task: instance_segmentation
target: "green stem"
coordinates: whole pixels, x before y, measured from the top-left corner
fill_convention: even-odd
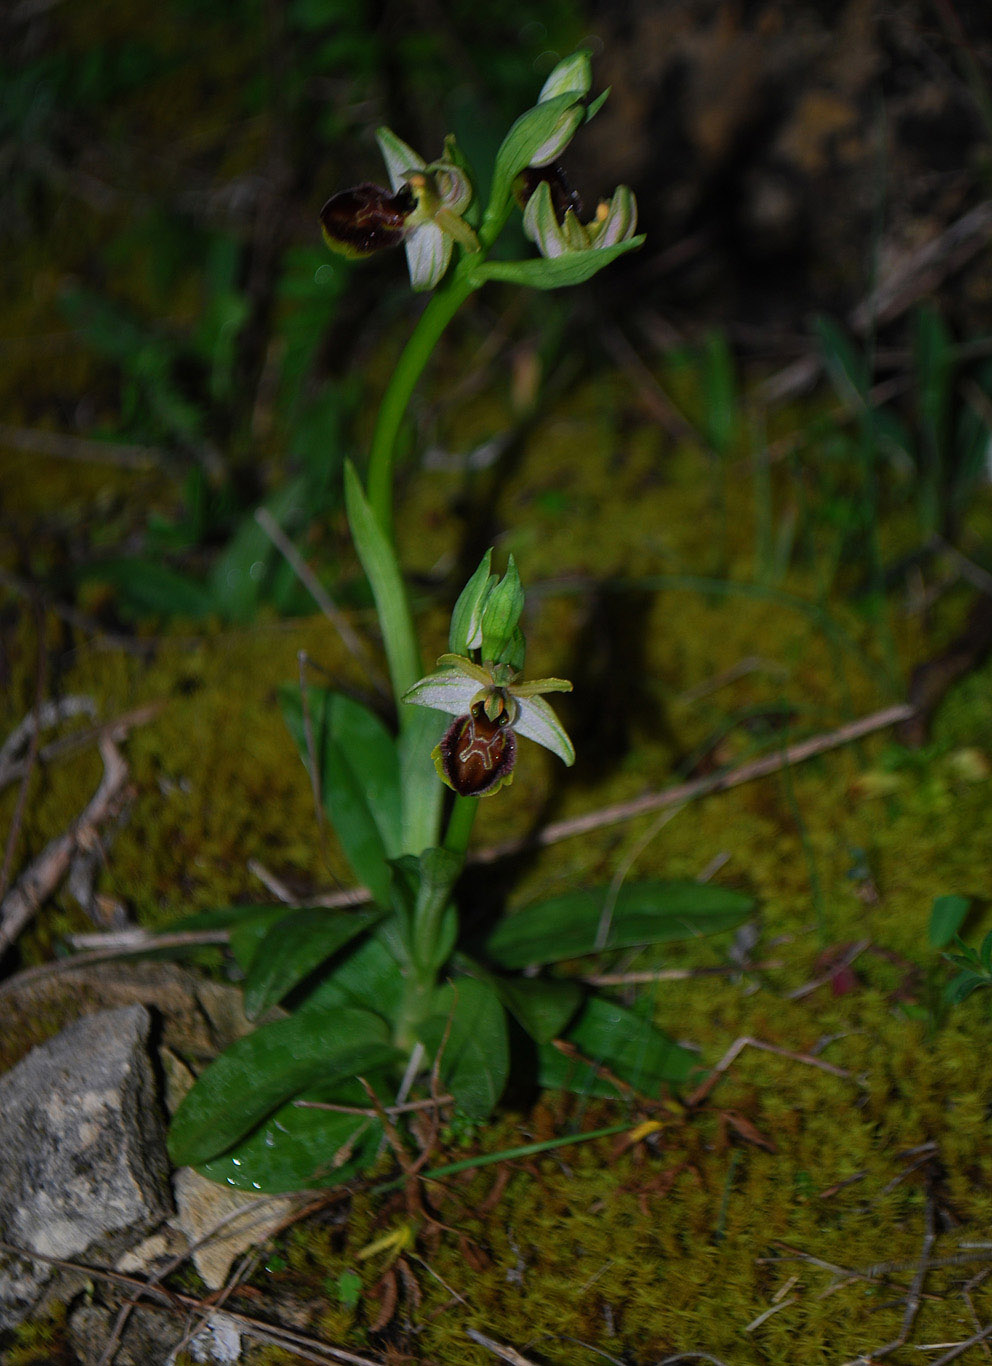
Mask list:
[[[456,796],[447,827],[444,840],[444,848],[463,857],[466,853],[480,798]]]
[[[424,310],[397,364],[382,400],[372,440],[368,476],[368,497],[373,510],[386,535],[392,540],[392,491],[397,439],[413,391],[443,332],[459,308],[478,285],[468,268],[478,263],[474,258],[465,258],[438,288]]]

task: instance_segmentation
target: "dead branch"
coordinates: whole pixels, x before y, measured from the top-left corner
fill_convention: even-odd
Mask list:
[[[128,774],[127,766],[110,734],[106,733],[100,736],[99,747],[104,766],[104,772],[99,786],[85,809],[63,834],[52,840],[22,875],[0,905],[0,956],[8,949],[46,899],[52,894],[67,872],[75,851],[96,838],[101,824],[117,812]]]

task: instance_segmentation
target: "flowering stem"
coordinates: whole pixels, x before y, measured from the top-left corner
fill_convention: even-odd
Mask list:
[[[449,819],[444,839],[444,848],[462,857],[466,854],[479,801],[479,798],[456,796]]]
[[[385,533],[392,539],[392,488],[397,439],[413,391],[443,332],[457,311],[479,283],[464,267],[467,263],[464,259],[437,289],[424,310],[397,364],[382,400],[372,440],[368,477],[369,502]]]

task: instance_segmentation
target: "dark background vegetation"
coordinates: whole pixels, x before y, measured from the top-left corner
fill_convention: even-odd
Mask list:
[[[583,365],[656,360],[719,329],[738,358],[772,373],[814,351],[812,317],[824,312],[867,349],[868,380],[907,373],[915,304],[929,301],[952,341],[969,341],[986,325],[990,292],[982,204],[988,197],[992,117],[989,94],[992,21],[987,5],[942,0],[785,5],[684,0],[611,6],[563,0],[498,7],[467,3],[365,4],[331,0],[232,0],[225,4],[18,1],[1,14],[0,229],[7,326],[2,330],[5,463],[20,468],[0,520],[8,568],[65,596],[96,580],[116,590],[100,607],[114,619],[147,611],[246,618],[265,600],[287,611],[307,598],[246,514],[264,499],[289,535],[320,540],[313,521],[337,503],[341,449],[354,447],[382,374],[373,363],[381,339],[416,313],[398,254],[351,269],[329,259],[317,239],[316,212],[334,189],[382,175],[372,131],[385,122],[430,157],[453,128],[472,157],[484,165],[512,117],[529,103],[556,58],[582,44],[594,50],[596,84],[613,86],[607,108],[570,149],[568,167],[589,208],[620,180],[635,187],[649,244],[582,292],[512,304],[508,338],[538,335],[545,361],[566,346]],[[104,458],[153,464],[167,477],[144,511],[105,507],[100,526],[59,526],[25,491],[24,464],[38,451],[86,459],[85,440],[109,443]],[[494,289],[462,326],[484,332],[506,304]],[[908,270],[902,289],[878,299],[872,288]],[[265,568],[249,581],[239,568],[262,558]]]

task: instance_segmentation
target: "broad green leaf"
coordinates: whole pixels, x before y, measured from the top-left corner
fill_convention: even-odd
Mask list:
[[[184,917],[170,926],[170,932],[176,933],[228,928],[230,948],[239,967],[246,974],[249,970],[259,946],[272,927],[297,909],[281,903],[276,905],[256,904],[220,908]]]
[[[218,1156],[247,1135],[285,1101],[316,1086],[329,1087],[366,1070],[388,1064],[398,1055],[388,1042],[388,1031],[382,1019],[365,1010],[339,1008],[322,1013],[301,1011],[291,1018],[266,1025],[236,1042],[205,1069],[177,1109],[168,1136],[169,1153],[176,1165],[198,1165]]]
[[[682,1085],[699,1066],[698,1056],[669,1038],[649,1022],[601,996],[590,996],[576,1021],[564,1036],[580,1056],[568,1057],[550,1043],[539,1048],[539,1082],[543,1087],[569,1090],[585,1095],[617,1097],[623,1091],[598,1071],[601,1067],[644,1094],[655,1098],[665,1087]]]
[[[434,1000],[434,1013],[422,1025],[418,1036],[433,1057],[443,1047],[440,1063],[441,1076],[454,1098],[459,1109],[472,1119],[482,1120],[492,1111],[504,1090],[509,1068],[509,1054],[505,1014],[495,991],[485,983],[468,978],[459,978],[437,991]]]
[[[389,873],[386,860],[400,851],[401,835],[400,771],[396,744],[380,720],[353,699],[326,689],[311,687],[305,691],[324,804],[339,841],[357,876],[380,904],[388,904]],[[303,702],[298,688],[286,686],[279,691],[283,714],[305,762],[309,761]]]
[[[484,261],[474,268],[473,277],[481,283],[494,280],[540,289],[554,289],[583,283],[622,254],[639,248],[646,239],[642,234],[608,247],[594,248],[569,252],[555,258],[535,258],[522,261]]]
[[[289,1101],[277,1109],[259,1128],[223,1155],[198,1166],[203,1175],[234,1188],[254,1192],[274,1193],[334,1187],[375,1162],[382,1139],[382,1128],[377,1119],[303,1107]],[[330,1092],[320,1087],[298,1098],[368,1108],[368,1096],[359,1084],[344,1084]],[[384,1097],[389,1094],[382,1081],[377,1089]],[[374,1073],[367,1078],[375,1086]]]
[[[385,923],[353,949],[319,982],[298,1009],[297,1014],[311,1011],[321,1014],[337,1006],[358,1007],[372,1011],[390,1023],[396,1018],[404,992],[405,980],[398,963],[387,945]]]
[[[256,952],[244,986],[245,1011],[249,1019],[256,1019],[270,1006],[276,1003],[347,943],[381,919],[384,913],[380,910],[338,910],[319,907],[307,907],[290,912],[268,931]]]
[[[929,928],[929,942],[933,947],[941,948],[951,942],[960,931],[968,914],[971,903],[969,898],[958,895],[950,894],[934,898],[932,906]]]
[[[600,946],[598,938],[610,890],[604,887],[566,894],[523,910],[501,923],[487,941],[488,954],[502,967],[515,968],[566,960],[600,951],[676,941],[732,928],[745,919],[754,906],[752,897],[714,885],[689,881],[626,884],[620,888],[608,917],[608,932]]]
[[[544,1044],[561,1035],[578,1010],[584,995],[583,988],[576,982],[532,979],[517,976],[512,978],[495,978],[493,983],[500,998],[522,1027],[536,1042]]]
[[[296,912],[296,908],[285,905],[256,907],[244,907],[245,914],[232,924],[229,933],[229,943],[236,962],[243,973],[249,974],[260,947],[270,933],[289,916]]]

